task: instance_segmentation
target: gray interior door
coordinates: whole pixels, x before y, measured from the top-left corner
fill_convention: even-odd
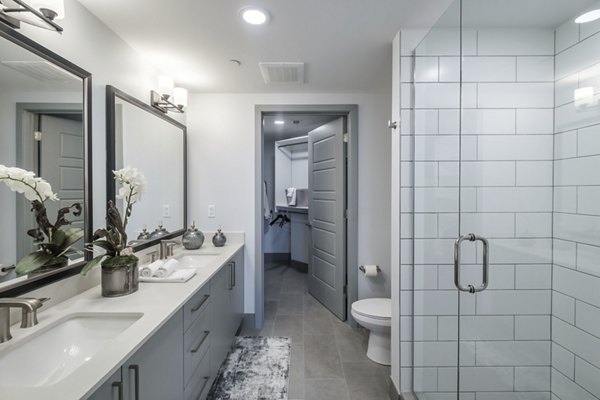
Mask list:
[[[346,320],[346,221],[345,217],[346,203],[346,147],[344,141],[344,133],[346,129],[346,119],[342,117],[309,132],[309,221],[311,228],[308,283],[309,292],[341,320]]]
[[[75,203],[84,204],[84,180],[83,127],[81,121],[46,115],[41,115],[40,129],[42,133],[39,156],[40,166],[39,174],[50,183],[60,199],[58,202],[46,202],[49,217],[53,223],[59,208],[70,206]],[[69,214],[66,218],[73,223],[70,227],[83,228],[83,212],[79,217]],[[83,241],[79,241],[74,247],[83,250]]]

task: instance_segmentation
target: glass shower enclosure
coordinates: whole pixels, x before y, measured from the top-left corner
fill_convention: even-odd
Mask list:
[[[402,236],[406,250],[402,256],[402,290],[412,294],[412,304],[403,308],[402,323],[410,324],[410,332],[402,333],[402,380],[409,379],[417,399],[504,400],[600,400],[600,19],[584,23],[574,21],[587,12],[600,9],[599,1],[575,0],[456,0],[411,54],[402,56],[402,193],[409,200],[402,205]]]

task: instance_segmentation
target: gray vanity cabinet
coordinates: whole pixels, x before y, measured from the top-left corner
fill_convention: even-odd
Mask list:
[[[162,327],[114,374],[99,388],[88,399],[93,400],[163,400],[167,399],[178,400],[183,399],[183,312],[181,309]]]
[[[97,400],[204,400],[219,368],[228,354],[244,314],[244,254],[242,249],[201,288],[112,376],[88,399]]]
[[[211,281],[211,318],[213,333],[211,340],[211,371],[215,377],[219,368],[226,357],[231,347],[237,330],[241,324],[244,313],[244,255],[242,249],[236,253],[232,259],[215,275]]]
[[[242,322],[244,314],[244,253],[242,249],[236,253],[232,261],[232,265],[230,266],[232,273],[232,288],[230,291],[231,305],[233,314],[231,318],[233,335],[234,335]]]
[[[125,390],[124,400],[148,400],[183,399],[183,386],[182,382],[183,370],[183,312],[180,308],[166,323],[122,366],[122,373]]]

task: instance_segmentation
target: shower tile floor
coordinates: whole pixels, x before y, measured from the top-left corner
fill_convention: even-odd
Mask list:
[[[244,328],[239,335],[246,336],[284,336],[292,338],[292,350],[289,389],[289,400],[389,400],[387,378],[390,373],[390,368],[370,361],[366,356],[368,332],[363,329],[354,329],[339,320],[309,294],[307,288],[306,272],[293,266],[286,262],[270,262],[265,265],[265,324],[262,330]]]

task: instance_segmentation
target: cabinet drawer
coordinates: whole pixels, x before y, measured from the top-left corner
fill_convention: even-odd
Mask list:
[[[208,312],[203,312],[192,324],[190,328],[184,334],[184,386],[187,386],[194,372],[205,356],[210,346],[211,333],[210,332],[210,320]]]
[[[209,303],[210,291],[210,285],[206,284],[185,304],[183,308],[184,314],[184,331],[186,331],[191,325],[207,308]]]
[[[210,373],[209,353],[206,352],[193,374],[189,383],[185,390],[184,395],[184,400],[205,400],[213,380]]]

